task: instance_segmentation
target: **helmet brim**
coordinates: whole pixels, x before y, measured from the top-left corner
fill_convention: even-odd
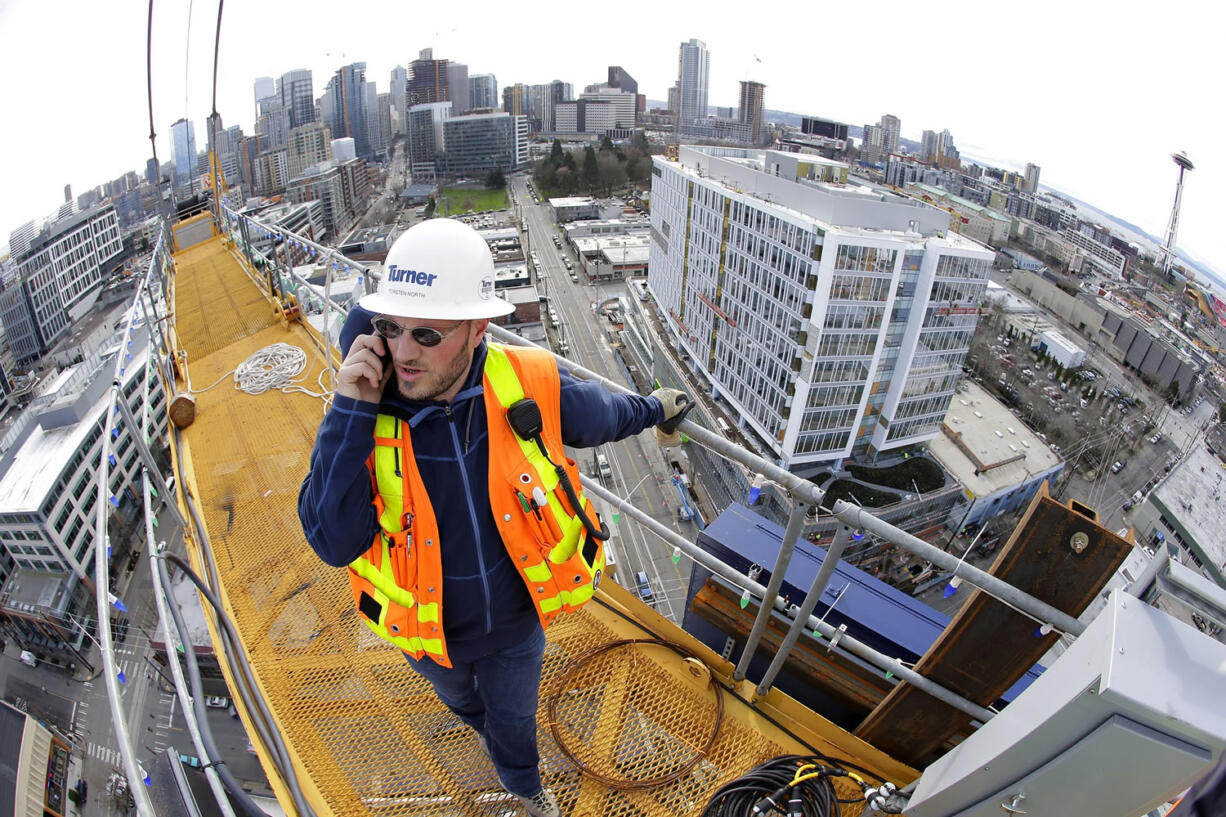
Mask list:
[[[364,296],[357,301],[361,307],[373,313],[397,317],[414,319],[467,320],[493,318],[511,314],[516,306],[495,295],[477,302],[459,303],[440,303],[436,301],[430,302],[423,298],[419,304],[412,304],[403,297],[392,297],[376,292]]]

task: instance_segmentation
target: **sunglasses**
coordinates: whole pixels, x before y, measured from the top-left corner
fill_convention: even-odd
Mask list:
[[[371,324],[376,333],[387,340],[394,340],[407,332],[418,345],[425,347],[435,347],[465,324],[461,323],[442,333],[434,328],[420,326],[409,329],[388,318],[382,317],[376,317],[371,320]]]

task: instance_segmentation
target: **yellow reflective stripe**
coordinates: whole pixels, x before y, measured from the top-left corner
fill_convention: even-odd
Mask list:
[[[541,562],[523,569],[524,575],[533,582],[545,582],[551,580],[552,576],[552,572],[545,562]]]
[[[442,639],[423,639],[416,636],[410,637],[394,636],[381,627],[363,619],[373,632],[380,637],[388,641],[403,651],[415,653],[423,652],[435,655],[442,655]]]
[[[385,576],[370,562],[363,557],[359,557],[349,565],[357,574],[374,586],[377,592],[385,596],[385,598],[403,607],[409,608],[415,605],[414,595],[409,591],[396,585],[389,575]],[[386,543],[384,543],[385,552],[383,556],[384,565],[390,565],[390,560],[386,553]],[[383,600],[377,599],[381,604]]]
[[[437,623],[439,619],[437,603],[424,603],[417,606],[417,617],[419,623],[433,622]]]
[[[394,446],[376,445],[374,450],[376,483],[385,504],[384,513],[379,517],[380,526],[385,530],[400,531],[403,512],[403,491],[402,478],[396,475],[397,461],[402,452]],[[375,436],[379,438],[398,438],[401,432],[400,421],[393,416],[377,414]]]
[[[521,384],[504,347],[498,344],[490,343],[487,348],[487,354],[484,372],[499,404],[505,409],[525,397]],[[534,442],[516,437],[523,454],[535,470],[547,494],[552,494],[558,483],[558,476]]]
[[[538,605],[541,611],[546,613],[558,611],[562,608],[563,602],[560,594],[550,598],[538,599]]]
[[[590,600],[594,592],[594,589],[591,584],[586,584],[578,587],[570,591],[571,606],[576,606]]]

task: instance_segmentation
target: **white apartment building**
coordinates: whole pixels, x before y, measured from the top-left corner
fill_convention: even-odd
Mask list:
[[[135,333],[132,349],[122,349],[119,340],[81,363],[62,371],[42,396],[32,401],[22,419],[0,443],[0,547],[10,554],[17,567],[44,572],[70,573],[84,580],[93,574],[97,488],[115,354],[132,355],[123,368],[123,393],[135,418],[142,418],[146,378],[152,378],[149,387],[150,428],[153,440],[165,440],[167,432],[165,398],[156,376],[149,373],[147,343],[142,330]],[[115,497],[121,511],[139,506],[141,463],[132,432],[118,415],[115,425],[119,432],[112,440],[114,463],[110,468],[108,497]]]
[[[696,375],[741,418],[741,427],[757,436],[785,468],[805,469],[854,455],[868,457],[934,438],[954,392],[978,317],[994,252],[949,230],[949,214],[880,189],[817,181],[808,156],[770,151],[682,146],[676,161],[653,158],[651,253],[648,281],[677,349]]]
[[[615,108],[613,128],[634,128],[636,120],[636,94],[625,92],[618,88],[612,88],[606,85],[598,85],[591,88],[580,95],[579,99],[596,103],[609,103]],[[592,106],[587,109],[591,117]]]
[[[49,223],[28,242],[15,264],[20,285],[5,302],[3,314],[7,339],[15,359],[20,363],[33,360],[46,353],[55,342],[67,332],[72,320],[82,315],[93,302],[88,297],[100,291],[107,269],[107,264],[122,252],[122,239],[116,214],[112,205],[67,215]]]
[[[1081,232],[1067,228],[1060,233],[1061,237],[1075,246],[1086,251],[1086,259],[1105,275],[1118,280],[1123,278],[1123,274],[1127,267],[1128,260],[1124,255],[1114,248],[1104,244]]]

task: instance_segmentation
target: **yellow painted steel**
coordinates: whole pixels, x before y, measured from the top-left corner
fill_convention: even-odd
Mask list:
[[[201,514],[220,576],[219,594],[231,616],[309,801],[319,815],[411,815],[498,814],[511,804],[470,731],[448,712],[396,651],[361,625],[343,571],[325,566],[305,542],[296,513],[297,493],[324,408],[322,400],[299,393],[244,394],[225,381],[199,396],[196,422],[183,432],[184,456],[178,469]],[[712,728],[713,698],[678,655],[658,647],[617,649],[573,679],[559,713],[566,742],[584,762],[620,776],[647,777],[690,757]],[[697,815],[714,789],[771,756],[807,750],[770,720],[774,718],[824,752],[887,772],[900,785],[916,775],[775,692],[755,708],[729,695],[723,729],[711,756],[683,780],[652,792],[614,792],[581,777],[556,746],[541,711],[540,741],[544,779],[569,815]],[[303,347],[310,363],[303,381],[313,390],[324,363],[311,334],[299,323],[284,329],[222,238],[214,238],[177,255],[174,311],[178,340],[187,351],[190,376],[197,388],[227,374],[262,347],[282,341]],[[561,617],[548,631],[542,692],[552,691],[574,657],[609,640],[653,634],[682,642],[699,652],[728,687],[732,666],[608,581],[582,611]],[[281,805],[293,815],[293,803],[263,752],[259,754]],[[198,541],[189,543],[195,565],[201,565]],[[751,686],[737,691],[750,698]]]

